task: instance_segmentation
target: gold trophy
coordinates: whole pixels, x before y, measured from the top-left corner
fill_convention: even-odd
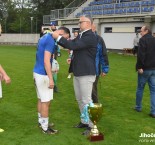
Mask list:
[[[94,125],[92,129],[91,130],[89,138],[90,141],[100,141],[104,139],[104,138],[103,134],[98,131],[96,124],[100,119],[102,116],[103,109],[102,104],[98,103],[94,103],[94,106],[92,107],[88,106],[88,111],[91,122],[92,121]]]

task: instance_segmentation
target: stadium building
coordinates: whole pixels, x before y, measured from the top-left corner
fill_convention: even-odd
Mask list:
[[[47,15],[43,16],[43,21],[44,25],[48,25],[52,21],[57,21],[59,26],[65,26],[69,28],[71,32],[78,28],[78,25],[79,17],[84,14],[91,15],[94,20],[95,25],[96,23],[98,33],[104,38],[107,48],[113,50],[122,50],[128,48],[133,48],[133,40],[136,35],[136,33],[140,31],[140,30],[143,25],[147,25],[151,27],[153,33],[155,33],[155,0],[74,0],[73,2],[63,9],[51,10],[50,15]]]

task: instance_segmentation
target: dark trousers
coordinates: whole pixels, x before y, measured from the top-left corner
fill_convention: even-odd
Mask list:
[[[138,53],[138,46],[134,46],[133,51],[133,53],[134,55]]]
[[[92,96],[93,103],[98,103],[98,92],[97,88],[99,77],[100,76],[96,76],[96,79],[94,83],[93,83]]]

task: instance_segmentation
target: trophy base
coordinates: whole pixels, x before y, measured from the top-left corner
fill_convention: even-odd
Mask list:
[[[91,142],[104,140],[104,135],[102,133],[98,133],[100,134],[95,136],[91,135],[90,134],[89,139]]]

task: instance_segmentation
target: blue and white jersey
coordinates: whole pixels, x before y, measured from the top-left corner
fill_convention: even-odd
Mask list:
[[[48,51],[52,54],[50,55],[54,54],[55,48],[55,42],[51,34],[49,33],[46,34],[40,38],[40,41],[39,39],[36,55],[36,63],[34,67],[33,72],[34,72],[41,75],[47,75],[44,65],[44,52],[47,51]],[[51,60],[50,60],[52,63],[52,57],[51,55]]]

